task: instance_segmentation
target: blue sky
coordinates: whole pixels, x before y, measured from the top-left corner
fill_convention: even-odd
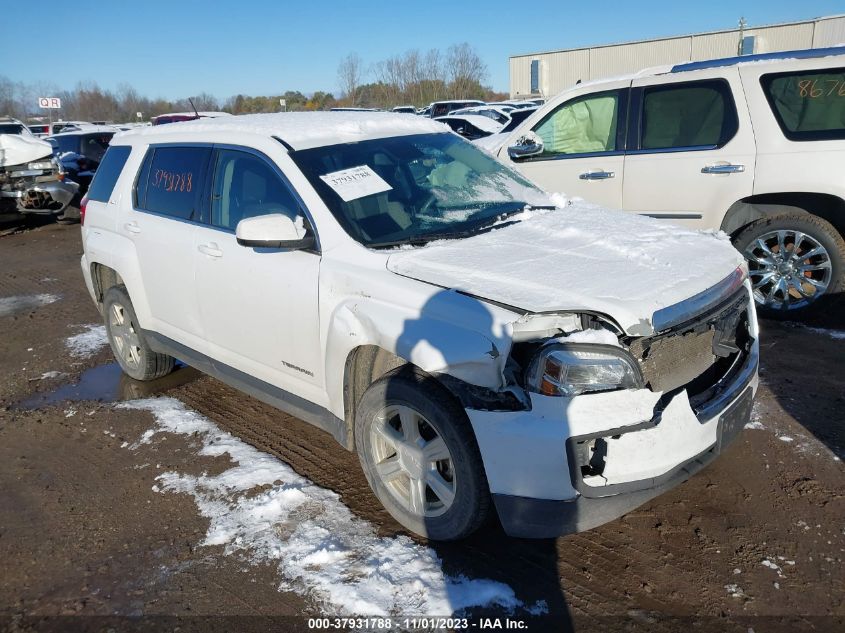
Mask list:
[[[0,74],[13,80],[71,88],[79,81],[93,81],[111,90],[124,81],[149,97],[178,98],[207,91],[223,99],[234,94],[267,95],[289,90],[338,92],[337,65],[348,52],[357,52],[368,65],[409,49],[447,48],[451,44],[468,41],[487,63],[491,87],[505,92],[508,87],[508,56],[513,54],[631,40],[734,27],[741,15],[753,26],[845,12],[842,0],[780,0],[687,2],[526,0],[424,0],[420,1],[254,0],[227,1],[161,0],[66,1],[40,0],[36,7],[21,1],[5,3],[3,36],[0,40]]]

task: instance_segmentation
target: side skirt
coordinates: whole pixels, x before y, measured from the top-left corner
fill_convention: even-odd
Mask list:
[[[285,390],[258,379],[246,373],[211,358],[206,355],[152,331],[143,330],[143,335],[151,348],[160,353],[168,354],[205,373],[259,400],[331,434],[346,450],[351,450],[346,423],[326,409]]]

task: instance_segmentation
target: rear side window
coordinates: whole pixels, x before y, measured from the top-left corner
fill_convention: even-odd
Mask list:
[[[795,141],[830,140],[845,139],[845,67],[813,72],[794,72],[763,75],[761,79],[762,87],[775,116],[785,136],[789,139]]]
[[[131,147],[127,146],[117,146],[108,148],[97,170],[87,193],[88,199],[103,202],[107,202],[111,196],[117,180],[131,152]]]
[[[717,80],[649,87],[643,90],[643,95],[640,148],[648,150],[717,147],[725,145],[736,133],[738,126],[736,113],[729,87],[725,82]]]
[[[113,136],[113,133],[105,133],[101,134],[87,135],[81,138],[80,149],[80,153],[88,159],[99,162],[102,158]]]
[[[67,153],[79,154],[80,144],[80,136],[73,134],[57,136],[55,136],[48,139],[51,144],[59,155]]]
[[[149,151],[142,166],[137,186],[136,204],[140,209],[184,220],[201,221],[201,198],[202,182],[212,150],[207,147],[153,147]]]

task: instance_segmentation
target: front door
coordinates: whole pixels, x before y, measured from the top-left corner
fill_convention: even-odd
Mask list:
[[[210,225],[197,229],[195,241],[196,290],[208,342],[207,354],[217,360],[283,389],[295,392],[314,402],[322,401],[323,374],[319,340],[318,291],[320,256],[315,252],[245,247],[237,243],[235,230],[240,219],[267,214],[282,213],[294,219],[302,215],[299,203],[270,160],[249,150],[217,149],[213,159]]]
[[[614,84],[609,84],[600,92],[587,92],[574,96],[560,104],[530,129],[543,142],[543,151],[538,155],[515,159],[510,158],[504,146],[498,158],[510,164],[543,189],[550,192],[559,192],[610,208],[620,208],[622,204],[624,153],[627,111],[628,80]]]
[[[625,210],[674,221],[692,228],[720,228],[722,218],[733,203],[753,193],[756,146],[749,116],[744,100],[736,103],[732,94],[744,94],[735,70],[724,76],[724,69],[715,69],[713,78],[685,82],[682,73],[662,76],[657,84],[655,78],[634,80],[632,87],[632,109],[636,118],[633,125],[637,132],[626,155],[623,206]]]

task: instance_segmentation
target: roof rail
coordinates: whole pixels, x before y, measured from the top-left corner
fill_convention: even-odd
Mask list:
[[[741,63],[787,59],[798,59],[817,58],[838,55],[845,55],[845,46],[833,47],[776,52],[741,56],[685,63],[673,66],[670,72],[675,73],[711,68],[735,65]]]

